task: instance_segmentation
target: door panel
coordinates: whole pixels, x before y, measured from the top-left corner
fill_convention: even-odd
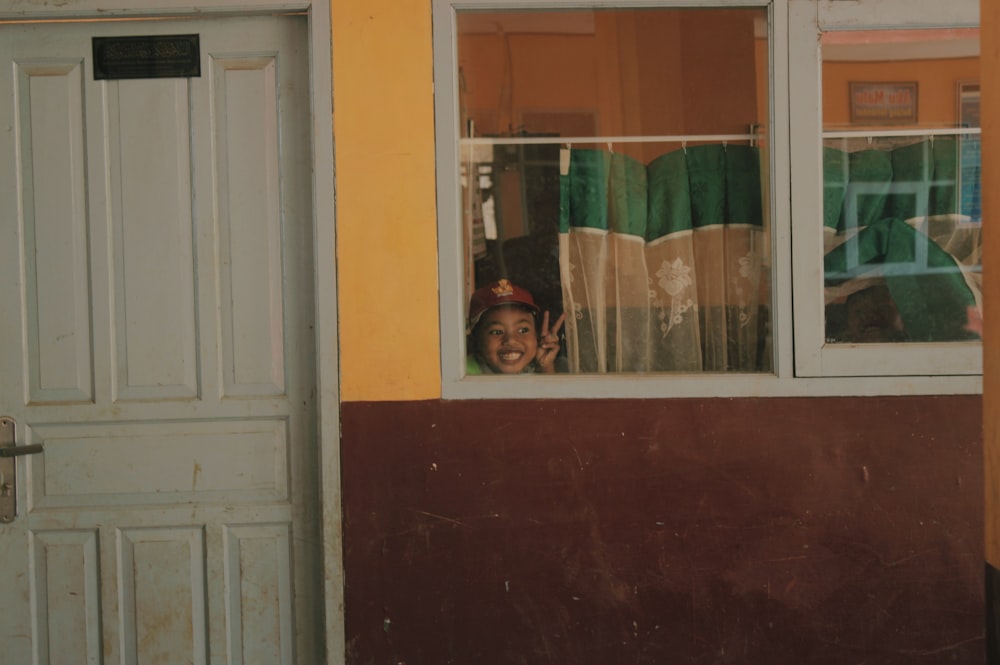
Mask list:
[[[5,90],[13,88],[17,117],[16,144],[4,148],[19,150],[20,168],[10,174],[19,178],[20,193],[11,188],[15,181],[5,176],[3,183],[5,199],[20,195],[23,230],[24,290],[28,353],[29,395],[30,402],[85,402],[94,400],[89,305],[88,252],[83,107],[82,63],[74,60],[44,61],[18,61],[14,86],[4,86]],[[18,217],[5,217],[5,224],[12,224]],[[5,205],[5,214],[14,211]]]
[[[0,25],[0,172],[0,413],[18,422],[17,445],[43,444],[44,453],[18,458],[18,517],[0,528],[0,556],[8,582],[0,586],[0,638],[6,663],[313,663],[322,652],[315,433],[308,62],[305,17],[260,17]],[[202,77],[94,81],[92,36],[200,34]]]
[[[193,283],[196,275],[193,253],[192,179],[197,165],[192,163],[188,136],[193,135],[188,109],[195,101],[185,79],[119,80],[108,84],[107,119],[114,131],[109,134],[112,175],[109,185],[113,249],[111,260],[114,333],[115,396],[120,400],[188,398],[198,396]]]

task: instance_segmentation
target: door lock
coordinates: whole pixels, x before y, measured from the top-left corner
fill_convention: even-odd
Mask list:
[[[43,449],[42,443],[23,446],[16,446],[16,428],[14,420],[9,417],[0,417],[0,523],[9,523],[13,521],[17,514],[16,500],[17,496],[16,484],[17,456],[41,453]]]

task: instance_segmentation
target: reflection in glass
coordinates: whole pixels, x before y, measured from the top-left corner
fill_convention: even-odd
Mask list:
[[[531,292],[540,308],[553,318],[567,312],[559,368],[573,372],[772,372],[770,328],[770,257],[767,132],[770,98],[766,10],[762,8],[532,11],[460,11],[457,16],[464,217],[466,245],[466,294],[503,277]]]
[[[823,36],[823,138],[826,334],[828,343],[964,341],[978,337],[969,328],[981,310],[981,210],[979,202],[978,29],[949,30],[895,30],[828,33]]]

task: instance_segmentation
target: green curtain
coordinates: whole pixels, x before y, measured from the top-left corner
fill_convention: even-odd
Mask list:
[[[943,137],[889,150],[865,150],[848,152],[828,147],[824,148],[824,226],[841,233],[866,226],[885,217],[908,218],[957,212],[956,174],[957,170],[957,144],[955,138]]]
[[[970,339],[976,337],[964,330],[970,306],[977,306],[976,276],[969,276],[978,266],[965,266],[942,246],[949,233],[958,227],[958,145],[954,138],[942,137],[888,150],[867,149],[850,153],[828,147],[824,149],[824,226],[836,236],[824,260],[827,287],[840,287],[854,279],[860,287],[871,288],[873,276],[887,287],[892,302],[886,305],[897,309],[902,326],[901,339],[911,341],[949,341]],[[839,332],[832,337],[836,341],[864,341]],[[928,236],[926,228],[951,230]],[[828,337],[830,311],[828,302]],[[836,293],[850,292],[840,288]]]
[[[765,250],[758,150],[747,146],[704,145],[665,153],[647,165],[626,155],[600,150],[572,149],[561,174],[560,255],[566,309],[576,314],[566,325],[571,369],[584,372],[627,371],[763,371],[770,361],[769,349],[761,350],[759,325],[761,253]]]
[[[837,284],[863,274],[876,264],[881,266],[889,292],[902,320],[909,341],[945,341],[973,339],[977,336],[965,330],[968,307],[976,305],[976,299],[956,260],[925,235],[899,218],[884,218],[870,225],[858,234],[856,241],[842,244],[825,255],[824,264],[828,284]]]

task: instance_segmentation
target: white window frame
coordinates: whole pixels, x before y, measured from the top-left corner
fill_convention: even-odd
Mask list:
[[[789,0],[790,85],[795,92],[791,115],[791,135],[803,138],[792,143],[791,161],[792,165],[793,273],[796,375],[804,377],[843,376],[912,376],[941,375],[941,382],[962,385],[970,382],[957,379],[947,380],[946,376],[981,375],[981,342],[825,344],[823,274],[822,182],[821,53],[820,40],[822,32],[857,29],[958,27],[977,27],[979,22],[978,0],[956,0],[952,2],[936,2],[932,0],[864,0],[849,2],[838,0]]]
[[[934,375],[949,368],[932,368],[921,376],[818,376],[804,376],[795,354],[819,352],[797,342],[802,324],[807,338],[823,325],[822,256],[822,208],[821,185],[818,27],[821,21],[846,21],[860,11],[866,26],[889,25],[889,19],[912,21],[912,16],[940,15],[936,0],[630,0],[626,2],[574,0],[433,0],[434,58],[442,395],[445,399],[721,397],[952,394],[981,393],[981,377],[978,373],[960,376]],[[511,10],[615,8],[688,7],[764,7],[768,9],[771,99],[769,103],[772,272],[771,304],[774,372],[770,374],[726,374],[632,373],[501,376],[465,376],[465,313],[468,295],[464,292],[463,235],[461,211],[456,12],[464,10]],[[792,181],[792,165],[814,164],[812,175]],[[794,296],[801,311],[793,310],[793,279],[802,281]],[[798,141],[793,149],[790,136],[816,138]],[[810,188],[802,195],[792,192],[792,186]],[[978,10],[970,21],[978,25]],[[807,324],[810,314],[817,324]],[[793,100],[789,90],[797,90]]]

